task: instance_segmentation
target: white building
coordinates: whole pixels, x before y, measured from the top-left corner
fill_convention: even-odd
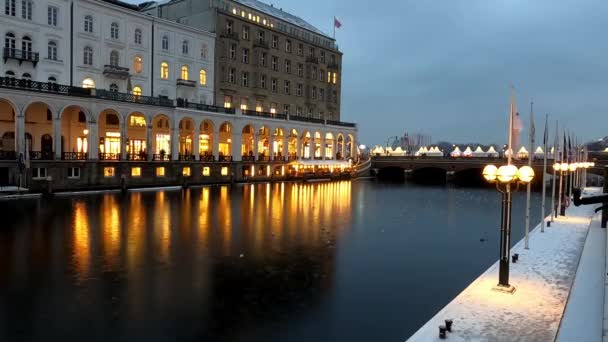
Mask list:
[[[172,99],[182,98],[195,103],[212,104],[214,91],[214,34],[198,29],[139,13],[136,6],[113,1],[84,0],[64,1],[5,0],[4,12],[0,15],[0,32],[5,38],[3,53],[3,63],[0,67],[0,75],[43,82],[47,82],[154,97],[161,96]]]

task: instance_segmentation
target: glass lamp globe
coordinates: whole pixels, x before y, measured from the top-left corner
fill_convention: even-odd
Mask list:
[[[527,166],[523,166],[518,170],[517,177],[521,182],[528,183],[532,181],[535,175],[534,171],[531,167]]]
[[[561,166],[561,171],[568,171],[569,169],[569,167],[568,163],[562,163]]]
[[[553,166],[553,167],[555,171],[559,171],[561,168],[561,164],[559,163],[555,163]]]
[[[502,183],[508,183],[512,181],[515,177],[517,174],[518,168],[514,165],[504,165],[500,167],[499,167],[497,171],[497,179]]]
[[[495,182],[497,178],[497,172],[498,168],[494,165],[490,164],[485,166],[482,173],[483,177],[489,182]]]

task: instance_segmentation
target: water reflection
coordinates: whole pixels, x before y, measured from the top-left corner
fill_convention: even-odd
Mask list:
[[[378,337],[383,340],[404,340],[426,315],[433,313],[496,258],[497,225],[499,198],[494,191],[441,188],[421,188],[346,181],[314,184],[285,183],[203,187],[177,191],[141,192],[52,199],[52,214],[42,200],[6,203],[0,210],[6,216],[20,209],[30,213],[10,222],[0,230],[0,290],[7,294],[0,307],[6,325],[0,325],[0,340],[15,340],[24,329],[52,339],[83,340],[102,331],[105,340],[238,340],[259,341],[368,340]],[[520,198],[514,206],[515,223],[522,207]],[[514,224],[514,241],[522,231]],[[491,243],[479,243],[482,233]],[[438,276],[450,278],[450,282],[437,281]],[[361,314],[362,308],[375,314]],[[65,327],[80,327],[73,331]]]

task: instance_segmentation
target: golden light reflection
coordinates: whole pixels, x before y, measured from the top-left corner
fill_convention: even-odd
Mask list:
[[[138,192],[130,193],[130,203],[128,213],[128,219],[126,225],[127,242],[126,245],[127,263],[129,271],[136,271],[140,262],[142,262],[145,241],[146,221],[146,208],[142,203],[142,193]]]
[[[231,251],[232,230],[231,209],[231,203],[229,193],[229,186],[225,185],[220,187],[220,199],[218,211],[219,213],[219,223],[220,229],[222,233],[222,242],[224,255],[230,255]]]
[[[74,262],[79,281],[81,282],[86,280],[88,276],[90,268],[90,248],[88,216],[85,202],[77,202],[74,207],[73,238],[73,262]]]
[[[107,193],[103,199],[103,203],[100,208],[102,221],[102,234],[103,248],[105,261],[108,265],[113,266],[117,265],[120,252],[120,243],[121,239],[120,232],[120,206],[116,201],[116,197]]]
[[[158,249],[159,247],[158,255],[163,262],[168,263],[169,261],[169,256],[171,237],[171,229],[170,231],[171,224],[170,203],[165,200],[165,193],[161,191],[156,193],[156,197],[154,215],[154,230],[156,238],[155,241],[159,244]]]

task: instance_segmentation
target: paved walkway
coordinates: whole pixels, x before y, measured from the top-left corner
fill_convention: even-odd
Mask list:
[[[513,247],[511,252],[520,254],[519,263],[510,265],[510,283],[516,287],[515,293],[509,294],[493,291],[498,279],[498,262],[493,265],[415,333],[408,341],[415,342],[441,341],[438,336],[438,326],[443,325],[445,319],[454,319],[453,332],[448,333],[447,341],[554,341],[557,333],[584,244],[593,212],[593,206],[570,207],[567,211],[567,217],[558,219],[541,234],[539,225],[530,233],[530,249],[525,250],[523,240]]]

